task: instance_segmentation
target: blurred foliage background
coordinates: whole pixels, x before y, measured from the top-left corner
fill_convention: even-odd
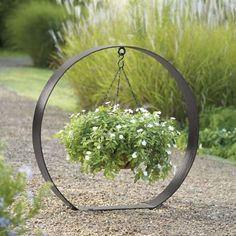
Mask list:
[[[153,0],[149,1],[135,0],[112,1],[108,0],[29,0],[13,1],[0,0],[0,46],[6,50],[19,50],[31,56],[34,66],[56,68],[68,59],[82,51],[94,46],[111,44],[134,45],[154,51],[169,60],[183,75],[195,94],[201,119],[201,147],[206,153],[236,160],[235,141],[236,111],[236,49],[235,45],[236,35],[236,2],[232,0],[199,0],[195,1],[185,0]],[[161,110],[165,116],[175,116],[179,121],[184,133],[187,129],[185,109],[181,94],[175,82],[163,68],[154,60],[137,52],[128,49],[125,58],[125,69],[140,103],[152,110]],[[106,92],[117,69],[117,48],[97,53],[75,65],[65,76],[73,89],[77,99],[78,109],[91,109],[104,98]],[[130,107],[135,107],[127,83],[121,83],[120,103]],[[179,142],[180,148],[186,144],[184,136]],[[231,150],[230,154],[220,149]],[[213,135],[219,141],[214,141]]]

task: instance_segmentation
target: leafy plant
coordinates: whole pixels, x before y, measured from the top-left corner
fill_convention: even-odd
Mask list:
[[[45,1],[35,2],[37,1],[32,1],[26,4],[22,4],[15,9],[8,18],[6,24],[10,43],[16,48],[22,50],[30,55],[33,59],[34,65],[43,67],[49,65],[50,61],[50,57],[55,51],[55,45],[54,41],[60,41],[60,38],[56,36],[55,32],[57,32],[62,27],[62,23],[65,19],[65,11],[61,6]]]
[[[216,155],[227,159],[236,160],[236,111],[235,109],[228,107],[230,108],[218,108],[210,109],[207,111],[202,113],[200,117],[201,128],[200,133],[200,145],[199,152],[205,154]],[[186,145],[187,136],[186,131],[183,131],[179,137],[177,141],[177,146],[181,149],[185,149]]]
[[[235,37],[236,31],[236,26],[231,16],[221,18],[222,7],[217,8],[211,7],[215,12],[202,10],[207,15],[199,18],[200,13],[192,0],[192,5],[179,3],[179,5],[173,1],[168,1],[167,5],[162,6],[155,1],[137,1],[132,7],[116,8],[112,4],[104,10],[99,11],[91,7],[89,17],[72,28],[70,23],[64,32],[65,46],[60,47],[65,59],[73,56],[77,53],[96,45],[113,44],[136,45],[149,49],[162,55],[175,65],[181,72],[192,88],[197,99],[199,111],[212,106],[236,106],[236,70],[234,64],[236,57]],[[181,95],[174,81],[166,71],[154,60],[127,49],[125,64],[126,69],[134,90],[142,104],[149,104],[153,110],[161,110],[164,115],[173,116],[183,120],[185,116]],[[89,109],[101,98],[109,86],[116,66],[116,50],[109,50],[93,55],[73,67],[67,75],[76,91],[81,109]],[[121,96],[121,104],[127,104],[130,100],[128,87],[124,87]]]
[[[33,217],[38,213],[42,206],[42,200],[46,193],[48,189],[48,185],[43,186],[34,196],[30,189],[28,191],[26,185],[27,181],[26,177],[28,176],[30,178],[32,174],[30,169],[26,166],[22,166],[18,172],[14,173],[11,167],[6,163],[2,157],[0,157],[0,235],[3,236],[25,235],[25,233],[32,233],[25,227],[26,221]]]
[[[151,182],[153,182],[161,178],[165,178],[169,172],[172,166],[169,156],[171,153],[171,148],[174,144],[177,133],[174,127],[174,118],[165,121],[161,121],[159,112],[150,113],[145,108],[137,108],[135,112],[130,109],[121,110],[118,105],[113,106],[109,105],[99,106],[94,112],[84,112],[72,115],[69,124],[66,125],[64,130],[62,130],[56,135],[65,146],[70,160],[82,163],[81,171],[88,173],[95,173],[103,170],[105,177],[112,178],[116,176],[122,168],[130,168],[135,176],[135,182],[141,179]]]

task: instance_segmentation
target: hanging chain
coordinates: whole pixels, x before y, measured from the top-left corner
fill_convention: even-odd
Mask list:
[[[127,82],[132,95],[137,107],[139,107],[138,99],[137,98],[132,88],[131,84],[125,71],[124,68],[125,63],[124,62],[124,58],[126,51],[125,47],[121,47],[118,49],[118,53],[119,59],[117,65],[118,63],[118,69],[108,89],[104,99],[104,101],[105,103],[107,99],[114,83],[115,83],[115,81],[118,77],[117,86],[115,100],[115,104],[119,103],[118,102],[118,100],[120,89],[121,75],[122,71],[125,78]]]

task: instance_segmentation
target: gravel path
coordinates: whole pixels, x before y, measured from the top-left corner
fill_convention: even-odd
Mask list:
[[[184,183],[171,199],[167,201],[161,209],[149,210],[139,210],[104,212],[77,212],[67,209],[54,195],[50,195],[45,201],[46,206],[36,218],[29,222],[29,228],[43,227],[49,236],[54,235],[70,236],[79,235],[176,235],[236,235],[236,166],[227,162],[205,157],[197,157],[189,175]],[[56,182],[65,195],[77,205],[104,204],[113,204],[137,202],[150,198],[158,193],[167,184],[169,180],[150,186],[143,183],[133,184],[129,171],[123,171],[115,181],[106,181],[100,174],[95,177],[81,174],[78,166],[66,164],[64,148],[51,136],[57,131],[62,128],[69,115],[57,109],[49,107],[46,112],[43,129],[43,150],[51,173]],[[0,86],[0,138],[4,140],[6,146],[5,157],[17,168],[23,164],[30,164],[34,172],[34,178],[29,187],[37,189],[43,182],[34,158],[31,137],[31,125],[35,103],[6,90]],[[181,153],[175,152],[173,159],[176,163],[181,159]]]

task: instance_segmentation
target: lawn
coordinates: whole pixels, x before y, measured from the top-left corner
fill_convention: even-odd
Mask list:
[[[35,101],[37,100],[42,90],[48,79],[49,79],[53,72],[52,70],[27,67],[16,67],[12,68],[1,68],[0,73],[0,86],[3,86],[10,90],[15,92],[20,95],[27,97]],[[71,111],[75,110],[76,106],[76,99],[73,93],[73,90],[68,82],[64,79],[62,79],[57,86],[54,91],[49,101],[49,105],[58,107],[66,111]]]

